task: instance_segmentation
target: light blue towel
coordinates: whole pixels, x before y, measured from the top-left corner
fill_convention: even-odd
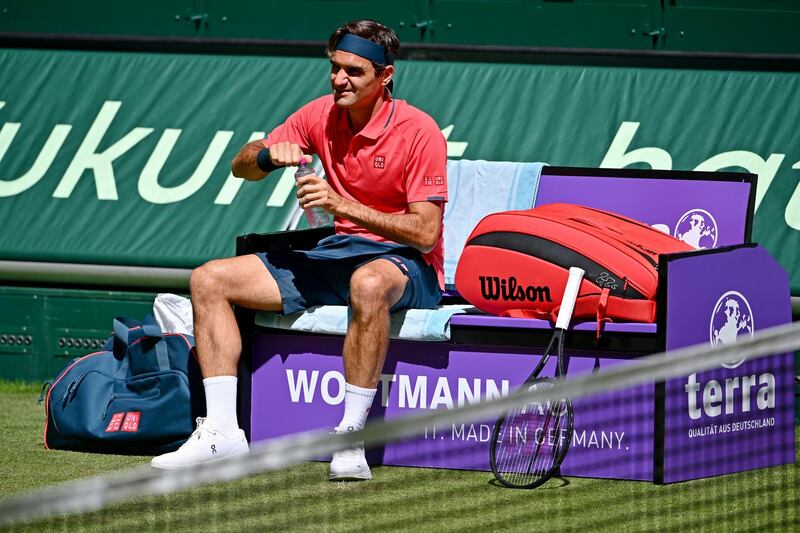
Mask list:
[[[432,309],[411,309],[397,312],[390,315],[390,338],[423,341],[444,341],[450,338],[450,318],[455,314],[463,314],[471,305],[447,305]],[[305,311],[283,316],[277,313],[261,312],[256,315],[255,321],[258,326],[318,333],[343,335],[347,332],[348,314],[346,306],[325,305],[309,309]]]
[[[541,171],[545,163],[532,163],[456,160],[447,163],[448,179],[448,202],[445,207],[444,222],[444,272],[446,288],[450,289],[454,288],[456,267],[467,238],[479,221],[488,214],[503,211],[529,209],[533,207],[537,192]]]

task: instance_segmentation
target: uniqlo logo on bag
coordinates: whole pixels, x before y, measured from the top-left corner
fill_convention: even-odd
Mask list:
[[[119,431],[124,417],[126,413],[124,412],[114,413],[105,431],[106,432],[115,432]]]
[[[136,432],[138,431],[140,416],[140,412],[128,412],[126,415],[121,427],[121,431],[126,432]]]

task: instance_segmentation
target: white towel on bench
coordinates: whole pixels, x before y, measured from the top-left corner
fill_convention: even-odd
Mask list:
[[[396,339],[423,341],[441,341],[450,339],[450,318],[455,314],[461,314],[472,305],[446,305],[433,309],[413,309],[396,312],[390,316],[390,337]],[[347,332],[348,319],[346,306],[325,305],[308,309],[307,311],[286,315],[269,312],[260,312],[256,315],[255,322],[258,326],[316,333],[343,335]]]

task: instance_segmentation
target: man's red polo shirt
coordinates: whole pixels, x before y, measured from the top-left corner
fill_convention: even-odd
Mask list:
[[[432,201],[442,205],[447,201],[446,142],[434,120],[428,115],[402,100],[393,100],[387,91],[382,105],[378,112],[360,132],[353,134],[346,109],[335,106],[332,95],[327,95],[314,100],[301,108],[271,132],[263,142],[265,146],[280,142],[292,142],[298,144],[305,153],[318,155],[323,165],[327,179],[334,191],[344,197],[385,213],[401,214],[408,213],[408,203],[420,201]],[[334,222],[336,233],[357,235],[377,241],[389,241],[348,220],[336,217]],[[437,270],[440,286],[444,287],[442,233],[432,251],[423,256]]]

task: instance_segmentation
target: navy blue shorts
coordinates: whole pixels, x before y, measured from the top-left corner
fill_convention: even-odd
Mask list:
[[[322,240],[310,251],[286,251],[259,253],[255,254],[261,259],[277,283],[282,298],[284,314],[291,314],[317,305],[349,305],[350,279],[354,271],[361,266],[376,259],[386,259],[395,264],[409,278],[401,299],[392,307],[391,312],[411,308],[435,308],[442,297],[435,269],[426,263],[419,251],[411,247],[394,243],[377,242],[362,237],[349,235],[333,235]]]

